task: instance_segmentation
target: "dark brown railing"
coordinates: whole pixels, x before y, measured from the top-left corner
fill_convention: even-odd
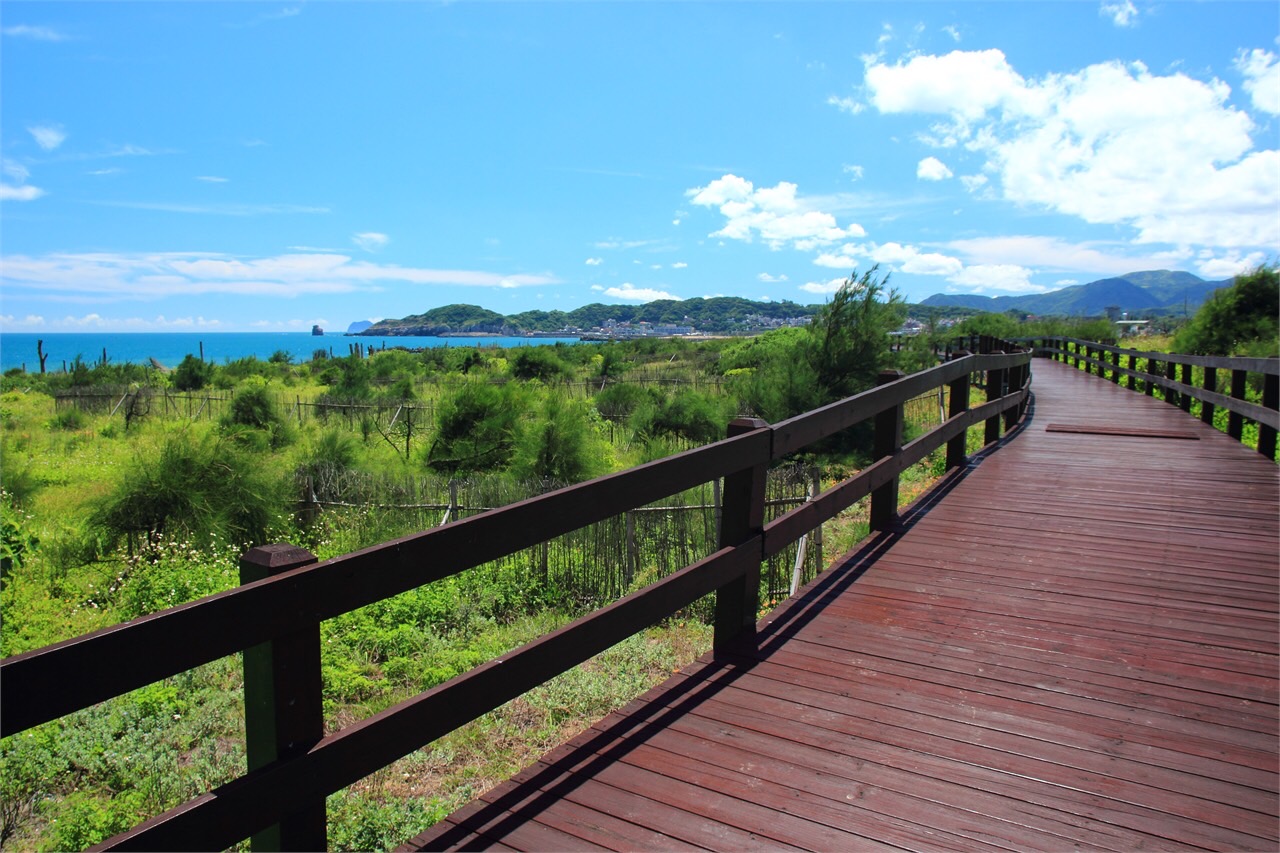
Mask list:
[[[1275,461],[1277,448],[1277,431],[1280,427],[1280,359],[1201,356],[1142,351],[1071,338],[1049,338],[1031,340],[1037,355],[1044,355],[1120,384],[1123,377],[1125,387],[1153,397],[1159,388],[1164,400],[1190,414],[1193,401],[1200,401],[1200,420],[1212,426],[1216,409],[1220,407],[1228,411],[1227,434],[1242,441],[1245,421],[1258,424],[1258,452]],[[1248,401],[1246,396],[1251,374],[1253,383],[1261,386],[1261,404]]]
[[[103,843],[101,849],[221,849],[254,835],[254,849],[322,849],[325,845],[325,798],[715,591],[714,647],[753,641],[759,605],[760,563],[869,494],[872,529],[891,529],[896,522],[899,474],[945,444],[949,469],[966,463],[966,429],[983,422],[988,444],[1016,422],[1028,405],[1031,353],[1008,344],[1009,354],[956,352],[948,362],[912,376],[888,370],[877,388],[771,426],[753,418],[734,421],[725,440],[321,563],[304,550],[281,544],[252,550],[242,559],[242,587],[1,661],[0,736],[7,736],[228,655],[244,651],[248,773]],[[719,551],[505,655],[328,736],[323,736],[319,641],[320,622],[718,478],[725,478]],[[868,419],[875,419],[875,461],[871,466],[768,524],[764,523],[764,478],[769,464]],[[944,385],[950,389],[949,417],[942,425],[903,445],[903,403]],[[986,387],[986,403],[970,407],[972,379]]]

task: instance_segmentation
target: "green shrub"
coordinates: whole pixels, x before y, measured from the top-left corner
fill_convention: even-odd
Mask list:
[[[495,470],[505,468],[514,454],[524,402],[517,389],[510,385],[500,387],[481,382],[468,382],[442,403],[437,414],[437,432],[427,452],[427,466],[450,476],[465,472]]]
[[[510,360],[512,374],[515,378],[525,380],[537,380],[547,383],[564,378],[569,372],[567,366],[557,357],[551,348],[540,347],[520,347]]]
[[[70,406],[57,413],[49,424],[52,429],[71,431],[83,429],[87,421],[86,417],[80,409],[74,406]]]
[[[126,536],[132,544],[140,537],[153,541],[157,534],[177,535],[188,534],[201,546],[215,539],[248,544],[262,544],[269,541],[269,534],[285,502],[284,482],[257,458],[212,435],[195,437],[183,432],[169,436],[156,453],[137,456],[113,490],[97,503],[91,522],[106,533],[112,542]]]
[[[200,390],[212,382],[214,374],[214,366],[191,354],[187,354],[172,374],[172,382],[175,389],[182,391]]]
[[[625,420],[639,407],[647,401],[655,399],[650,392],[638,385],[622,383],[615,383],[609,385],[593,397],[593,402],[600,415],[610,420]]]
[[[599,447],[591,427],[590,413],[585,403],[550,397],[544,402],[537,425],[525,432],[514,468],[522,477],[559,484],[571,484],[590,478],[600,472],[599,460],[604,456],[604,448]]]

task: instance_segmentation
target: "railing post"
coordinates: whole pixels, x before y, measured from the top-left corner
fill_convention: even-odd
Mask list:
[[[1214,367],[1206,367],[1204,370],[1202,388],[1208,391],[1217,392],[1217,369]],[[1209,425],[1213,425],[1214,421],[1215,405],[1207,401],[1202,401],[1201,421]]]
[[[1137,366],[1137,358],[1136,351],[1130,350],[1127,357],[1127,365],[1130,372],[1127,378],[1127,388],[1131,390],[1135,390],[1137,386],[1137,380],[1136,376]]]
[[[1118,350],[1111,353],[1113,366],[1111,380],[1114,384],[1121,385],[1121,354]]]
[[[1021,387],[1023,367],[1019,365],[1006,369],[1005,393],[1010,393]],[[1021,405],[1007,409],[1004,413],[1004,428],[1006,432],[1014,427],[1021,413]]]
[[[1264,382],[1262,401],[1263,407],[1273,411],[1280,409],[1280,376],[1273,374],[1264,374],[1263,378]],[[1277,446],[1277,431],[1268,425],[1259,423],[1259,432],[1258,451],[1270,460],[1274,460]]]
[[[902,448],[904,417],[904,404],[900,403],[877,414],[875,420],[874,447],[873,453],[876,460],[897,454]],[[870,510],[870,529],[875,530],[887,530],[896,523],[899,486],[899,478],[896,474],[890,481],[872,491]],[[877,378],[877,385],[881,386],[898,381],[906,375],[903,371],[894,369],[882,370]]]
[[[1155,384],[1151,378],[1159,375],[1159,361],[1148,357],[1147,363],[1147,367],[1145,372],[1148,378],[1145,381],[1145,395],[1154,398]]]
[[[1230,395],[1233,399],[1244,400],[1246,395],[1247,371],[1234,368],[1231,372],[1231,380]],[[1237,441],[1242,440],[1244,417],[1233,411],[1229,413],[1228,426],[1228,434]]]
[[[970,375],[967,371],[949,385],[949,400],[948,417],[954,417],[969,410],[970,384]],[[946,466],[948,470],[964,466],[967,460],[966,449],[967,429],[950,440],[947,445]],[[967,351],[962,350],[953,354],[953,359],[966,358],[970,355]]]
[[[1171,360],[1165,363],[1165,379],[1172,381],[1176,381],[1177,377],[1176,373],[1177,369],[1177,364]],[[1175,406],[1179,406],[1179,396],[1178,392],[1166,387],[1164,397],[1166,402]]]
[[[726,475],[722,500],[719,547],[724,548],[740,545],[763,531],[767,462]],[[719,651],[745,635],[754,635],[759,607],[759,560],[753,560],[744,577],[733,580],[716,590],[714,621],[713,648]],[[726,435],[730,438],[768,426],[767,422],[753,418],[738,418],[729,423]]]
[[[247,767],[252,771],[277,760],[302,754],[323,737],[322,687],[319,622],[243,651]],[[325,799],[321,797],[305,808],[282,817],[279,823],[251,837],[252,851],[278,850],[323,850],[327,848]],[[240,581],[243,585],[318,562],[309,551],[286,544],[274,544],[251,549],[240,558]]]
[[[1180,380],[1182,384],[1189,386],[1193,386],[1192,370],[1192,365],[1188,363],[1182,363],[1180,371]],[[1192,407],[1192,395],[1184,393],[1180,394],[1180,408],[1185,412],[1190,412]]]
[[[986,384],[986,400],[989,402],[1002,396],[1006,370],[1002,368],[987,371]],[[1000,439],[1000,433],[1001,415],[998,413],[988,418],[985,422],[984,444],[990,444]]]

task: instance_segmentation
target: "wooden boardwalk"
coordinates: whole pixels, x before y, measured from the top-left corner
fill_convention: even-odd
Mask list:
[[[898,849],[1109,850],[1161,849],[1280,850],[1277,666],[1280,589],[1280,479],[1276,465],[1170,406],[1055,363],[1034,362],[1033,403],[1024,426],[906,513],[900,530],[874,537],[762,623],[758,648],[702,660],[412,841],[406,849]]]

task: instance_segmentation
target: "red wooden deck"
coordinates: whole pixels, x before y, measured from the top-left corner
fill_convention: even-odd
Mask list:
[[[902,530],[871,539],[762,624],[759,650],[701,661],[410,842],[405,849],[480,848],[536,850],[705,848],[1105,850],[1162,849],[1273,850],[1280,848],[1277,686],[1280,477],[1274,464],[1174,408],[1059,364],[1038,360],[1034,366],[1034,404],[1022,429],[906,513]]]

